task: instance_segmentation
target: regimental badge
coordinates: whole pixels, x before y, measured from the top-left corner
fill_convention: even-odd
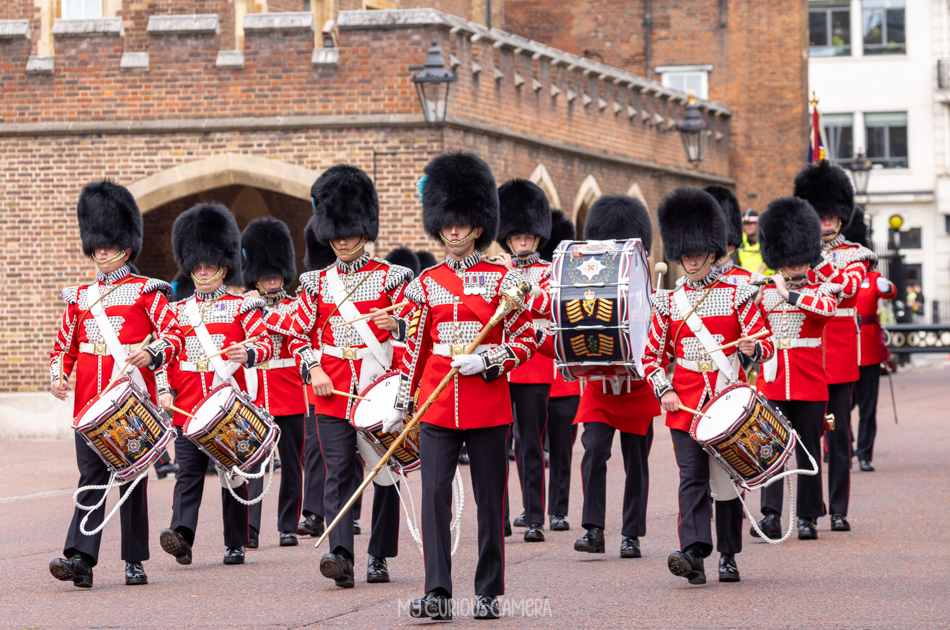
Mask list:
[[[487,281],[484,273],[465,273],[462,277],[464,295],[487,295]]]
[[[584,319],[596,318],[598,320],[610,323],[613,309],[613,301],[596,297],[593,291],[589,290],[584,293],[584,299],[577,299],[571,300],[565,304],[567,318],[570,323],[576,323]]]
[[[590,357],[609,356],[614,354],[614,339],[609,336],[601,334],[596,335],[579,335],[575,336],[570,339],[571,348],[575,355],[580,357],[585,356]]]
[[[577,268],[580,274],[586,277],[590,282],[603,270],[607,268],[607,267],[603,265],[599,259],[595,258],[591,258],[582,261],[580,265]]]

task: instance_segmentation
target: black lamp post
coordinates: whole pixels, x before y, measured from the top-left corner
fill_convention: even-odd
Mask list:
[[[690,90],[688,94],[688,102],[686,106],[684,120],[676,126],[680,133],[684,148],[690,163],[697,167],[703,161],[708,138],[709,125],[704,121],[696,104],[695,94]]]
[[[444,125],[447,114],[450,85],[458,80],[457,74],[446,70],[440,47],[436,46],[436,39],[432,38],[432,45],[428,51],[425,62],[422,66],[410,66],[410,71],[419,71],[411,78],[415,85],[426,123]]]
[[[872,163],[866,159],[865,154],[858,152],[848,166],[848,168],[851,172],[856,194],[863,196],[867,194],[867,190],[869,178],[872,168]]]

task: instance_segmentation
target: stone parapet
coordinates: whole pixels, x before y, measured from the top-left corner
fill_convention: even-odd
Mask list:
[[[217,14],[192,14],[188,15],[153,15],[148,18],[147,32],[151,35],[219,34],[220,30],[219,18]]]
[[[56,19],[53,24],[52,33],[55,38],[96,36],[104,36],[125,37],[122,17],[112,18],[84,19]]]

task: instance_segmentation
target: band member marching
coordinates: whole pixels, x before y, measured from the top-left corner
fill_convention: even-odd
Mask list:
[[[649,486],[648,456],[653,442],[653,418],[662,412],[647,380],[626,378],[588,382],[582,395],[575,423],[585,424],[581,439],[585,449],[581,464],[584,503],[582,525],[588,532],[573,544],[576,551],[591,553],[605,553],[605,525],[607,478],[607,466],[615,433],[619,430],[625,477],[620,553],[622,558],[641,558],[640,538],[646,534],[646,515]],[[586,222],[585,236],[588,240],[641,239],[648,253],[652,245],[652,223],[647,209],[639,200],[623,195],[600,196],[590,208]]]
[[[860,324],[860,344],[859,379],[854,388],[853,403],[859,407],[859,424],[855,453],[862,471],[868,472],[875,471],[872,464],[873,450],[877,430],[876,417],[881,366],[890,363],[890,354],[883,340],[883,335],[878,313],[880,300],[890,300],[897,296],[896,286],[880,274],[875,264],[870,269],[861,284],[856,305]],[[869,249],[867,230],[863,209],[857,207],[851,224],[843,233],[848,241]]]
[[[829,457],[828,466],[829,506],[832,531],[851,531],[847,518],[850,488],[851,442],[850,411],[854,386],[859,378],[860,348],[856,305],[859,289],[869,269],[877,261],[877,256],[867,248],[847,241],[841,233],[850,223],[854,214],[854,193],[850,179],[843,169],[823,160],[816,164],[809,164],[795,176],[794,195],[810,203],[818,213],[822,226],[823,256],[826,263],[810,272],[812,281],[831,282],[841,285],[837,311],[825,327],[822,340],[822,356],[829,397],[826,412],[835,416],[834,428],[825,434]]]
[[[544,481],[545,469],[543,439],[547,417],[548,398],[554,377],[553,358],[536,354],[525,364],[508,374],[510,393],[513,404],[518,437],[516,444],[516,462],[522,493],[523,513],[515,519],[515,526],[525,526],[524,542],[544,542],[543,526],[545,509],[544,500]],[[541,288],[541,295],[528,300],[528,308],[533,318],[537,336],[550,335],[550,296],[548,291],[551,271],[550,262],[542,260],[536,250],[550,239],[552,221],[550,208],[546,195],[535,183],[522,179],[513,179],[504,183],[498,190],[499,204],[499,228],[496,240],[506,251],[498,258],[523,272],[533,284]]]
[[[816,521],[824,512],[820,466],[821,433],[825,423],[824,411],[828,395],[822,364],[822,331],[837,309],[837,285],[809,281],[807,273],[811,263],[821,258],[821,226],[816,212],[807,202],[794,196],[773,200],[759,222],[759,240],[764,261],[767,266],[778,271],[762,291],[761,306],[767,317],[774,335],[775,353],[764,365],[756,387],[788,419],[799,436],[796,454],[799,469],[811,469],[810,462],[803,448],[812,455],[819,467],[817,476],[798,475],[796,495],[799,539],[817,539]],[[762,489],[761,502],[763,517],[758,526],[766,536],[773,539],[781,538],[781,518],[784,483],[774,483]],[[753,527],[750,534],[759,536]]]
[[[263,301],[233,293],[225,285],[242,285],[240,234],[234,216],[225,206],[215,203],[200,203],[178,216],[172,228],[173,254],[181,272],[190,276],[196,286],[194,296],[174,304],[185,335],[185,349],[175,364],[169,367],[166,382],[159,385],[161,406],[168,409],[173,405],[189,413],[217,386],[227,382],[247,393],[244,369],[267,363],[273,356],[273,343],[263,324]],[[187,416],[175,410],[174,419],[178,432],[175,442],[176,460],[180,467],[176,477],[171,525],[160,533],[160,542],[163,550],[176,558],[179,564],[191,565],[209,456],[183,434]],[[244,563],[249,531],[249,508],[235,500],[226,487],[221,488],[225,551],[223,562],[228,565]],[[233,491],[245,501],[248,497],[247,486],[243,483]],[[229,481],[220,471],[222,486]],[[238,342],[253,338],[253,342],[242,345]],[[224,349],[228,351],[222,356],[212,356]],[[171,390],[177,391],[173,401]]]
[[[280,546],[296,546],[298,522],[302,492],[302,472],[305,402],[302,392],[303,383],[289,346],[290,339],[272,331],[270,335],[274,348],[274,358],[245,371],[245,379],[249,393],[256,405],[271,414],[280,430],[279,452],[282,465],[278,498],[278,526]],[[284,222],[271,217],[262,217],[250,221],[241,235],[243,279],[251,297],[260,297],[265,303],[265,320],[270,316],[281,317],[296,312],[297,301],[286,293],[283,286],[293,282],[297,275],[293,241],[289,230]],[[262,501],[250,506],[250,540],[256,540],[261,529]],[[248,481],[249,495],[256,497],[263,491],[265,481],[262,477]]]
[[[737,199],[732,191],[721,186],[708,186],[704,190],[712,195],[718,202],[723,212],[726,223],[726,239],[727,249],[726,254],[713,264],[720,270],[721,281],[730,284],[742,284],[750,282],[764,280],[764,276],[756,271],[746,269],[736,264],[737,252],[743,245],[743,236],[742,215]]]
[[[78,221],[83,253],[96,264],[98,278],[91,284],[64,288],[62,296],[67,305],[58,336],[50,355],[50,392],[60,400],[66,400],[70,376],[75,384],[74,416],[78,413],[111,382],[126,361],[132,366],[131,379],[155,401],[156,391],[154,370],[172,361],[183,347],[182,333],[168,299],[172,288],[165,282],[131,274],[128,266],[141,251],[143,236],[142,218],[136,202],[127,189],[108,180],[92,181],[83,188],[77,205]],[[127,585],[147,584],[147,576],[141,563],[149,559],[147,496],[147,480],[143,478],[120,508],[121,534],[121,557],[126,562],[125,577]],[[86,513],[76,508],[64,544],[64,558],[54,559],[48,567],[53,576],[83,588],[93,587],[93,568],[97,565],[102,532],[89,536],[81,533],[79,525]],[[76,433],[75,444],[80,487],[108,484],[110,471],[94,450]],[[86,527],[97,528],[102,522],[106,512],[103,506],[91,513]],[[93,491],[79,493],[78,503],[89,506]],[[151,333],[156,340],[140,350],[133,350]]]
[[[345,394],[356,395],[392,368],[392,338],[404,337],[405,329],[387,312],[379,312],[371,319],[333,327],[398,303],[412,272],[369,255],[363,247],[378,237],[379,209],[376,191],[370,178],[359,168],[341,164],[327,169],[312,186],[316,239],[330,244],[337,256],[335,263],[323,270],[304,273],[300,279],[303,288],[296,313],[278,320],[268,319],[269,329],[288,332],[297,338],[291,344],[303,378],[314,391],[317,426],[326,473],[324,496],[325,518],[333,520],[359,482],[357,474],[357,432],[348,419],[354,400]],[[373,522],[368,552],[367,583],[390,581],[387,559],[398,554],[399,500],[397,487],[374,484]],[[341,588],[354,587],[353,552],[354,521],[350,516],[329,533],[330,551],[320,560],[320,572]]]
[[[703,190],[681,188],[668,195],[658,207],[658,220],[666,257],[683,265],[688,280],[675,291],[657,290],[652,299],[654,311],[644,359],[645,373],[666,413],[680,474],[678,527],[680,550],[669,555],[668,563],[672,574],[686,578],[692,584],[705,584],[704,560],[713,550],[710,522],[710,488],[716,501],[715,509],[720,582],[737,582],[740,578],[734,555],[741,551],[742,505],[727,475],[688,434],[694,415],[680,406],[698,410],[718,391],[743,377],[736,354],[740,351],[759,363],[772,357],[772,342],[766,338],[756,340],[749,337],[766,329],[754,300],[759,288],[747,284],[735,286],[721,281],[720,272],[711,264],[726,253],[725,221],[714,198]],[[666,377],[665,365],[676,362],[672,384]],[[738,340],[740,345],[724,351],[717,347]]]
[[[529,360],[537,345],[531,314],[524,308],[506,314],[502,324],[492,328],[474,354],[464,353],[499,308],[502,292],[525,283],[524,275],[501,264],[483,259],[480,253],[494,241],[499,221],[498,194],[491,170],[483,160],[470,153],[448,153],[434,159],[426,167],[421,189],[424,231],[443,242],[449,255],[443,263],[422,272],[405,293],[416,306],[410,315],[406,359],[403,364],[396,413],[383,422],[393,427],[412,406],[413,393],[419,386],[419,400],[424,402],[453,367],[460,369],[439,397],[434,400],[419,424],[422,491],[422,523],[425,569],[425,596],[412,602],[409,615],[419,618],[452,619],[451,537],[450,530],[453,479],[463,442],[469,451],[472,489],[477,506],[478,554],[474,585],[477,599],[474,609],[475,618],[490,619],[499,617],[498,596],[504,593],[504,502],[506,490],[507,440],[512,417],[510,391],[505,375]]]

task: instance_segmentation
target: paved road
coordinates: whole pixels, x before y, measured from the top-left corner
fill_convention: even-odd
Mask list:
[[[667,572],[666,557],[676,546],[676,471],[668,433],[659,422],[651,460],[652,483],[643,559],[623,560],[618,557],[622,474],[618,444],[610,468],[607,555],[590,556],[574,552],[571,545],[578,534],[581,503],[578,439],[570,518],[575,530],[547,533],[547,543],[526,545],[517,534],[506,543],[507,618],[489,624],[458,617],[454,627],[583,628],[930,628],[950,626],[947,595],[950,591],[950,553],[950,438],[950,368],[903,372],[895,378],[901,424],[895,425],[886,386],[883,382],[875,473],[853,473],[852,484],[851,534],[830,532],[828,518],[820,520],[818,541],[792,541],[774,548],[745,535],[743,552],[738,558],[743,582],[692,587]],[[400,557],[391,561],[392,584],[367,585],[359,571],[356,589],[340,591],[318,573],[319,552],[309,544],[287,549],[278,547],[274,498],[266,499],[262,548],[249,552],[246,566],[223,567],[217,479],[209,478],[193,566],[181,567],[159,549],[156,535],[170,521],[172,479],[149,481],[152,559],[146,564],[150,586],[124,587],[117,522],[107,527],[94,590],[81,590],[54,580],[47,571],[48,561],[60,553],[76,476],[71,442],[0,443],[0,563],[0,628],[405,628],[427,623],[408,618],[403,605],[423,592],[422,556],[403,526]],[[475,554],[474,499],[467,491],[462,540],[455,562],[456,598],[472,597]],[[358,565],[364,566],[368,535],[357,537]],[[516,505],[519,497],[513,466],[510,486]],[[418,478],[411,484],[418,495]]]

